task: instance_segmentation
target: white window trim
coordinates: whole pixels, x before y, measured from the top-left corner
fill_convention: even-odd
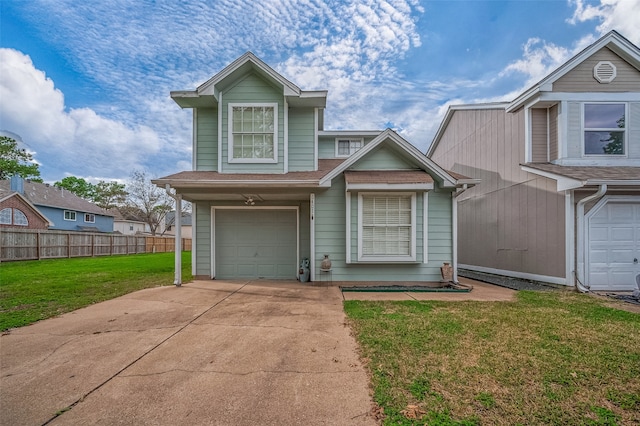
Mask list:
[[[342,140],[357,141],[361,142],[362,145],[361,145],[360,149],[363,149],[365,144],[364,143],[364,138],[350,137],[336,137],[335,140],[335,157],[338,158],[347,158],[354,154],[354,153],[358,151],[351,152],[348,154],[339,154],[339,141]]]
[[[279,143],[278,132],[278,103],[230,103],[228,105],[228,115],[227,119],[228,141],[227,147],[228,153],[228,163],[253,163],[272,164],[278,162],[278,147]],[[252,159],[236,158],[233,157],[233,146],[234,142],[233,135],[233,107],[272,107],[274,111],[274,124],[273,139],[274,143],[273,158]]]
[[[76,211],[64,210],[63,217],[64,220],[67,221],[77,221],[77,213]],[[67,219],[67,213],[70,213],[70,217],[72,212],[73,215],[73,219]]]
[[[417,233],[416,220],[416,212],[417,208],[416,199],[416,192],[360,192],[358,195],[357,219],[358,227],[358,262],[366,263],[370,262],[381,263],[399,263],[416,262]],[[372,196],[411,196],[411,255],[407,256],[378,256],[364,255],[362,250],[363,246],[363,225],[362,221],[363,213],[363,196]]]
[[[4,222],[0,221],[0,224],[7,225],[12,225],[13,223],[13,209],[9,207],[5,207],[7,208],[0,209],[0,212],[8,211],[9,213],[8,217],[9,221],[8,222]]]
[[[84,222],[87,223],[95,223],[95,214],[85,213],[84,216]],[[93,220],[87,220],[88,215],[89,217],[93,217]]]
[[[628,142],[629,120],[629,103],[621,101],[615,102],[616,101],[608,102],[586,101],[581,102],[581,142],[582,158],[628,158]],[[585,131],[612,131],[612,129],[606,128],[585,128],[585,104],[616,105],[623,104],[625,108],[625,127],[622,129],[618,129],[614,131],[622,131],[624,135],[624,140],[623,144],[624,154],[587,154],[585,151]]]

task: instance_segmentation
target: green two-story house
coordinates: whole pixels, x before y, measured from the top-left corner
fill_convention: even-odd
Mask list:
[[[195,90],[171,92],[171,96],[180,107],[193,109],[193,169],[154,180],[155,185],[170,188],[193,204],[193,274],[200,278],[223,279],[297,279],[302,260],[308,259],[311,282],[330,278],[334,281],[440,281],[440,268],[444,262],[455,264],[455,193],[477,182],[442,169],[394,131],[324,131],[324,113],[327,91],[303,91],[251,53],[246,53]],[[325,255],[331,260],[331,269],[320,268]]]

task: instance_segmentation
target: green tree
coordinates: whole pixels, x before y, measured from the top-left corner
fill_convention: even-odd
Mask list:
[[[73,176],[69,176],[64,178],[60,181],[55,182],[54,186],[65,189],[75,194],[80,197],[89,201],[93,201],[95,194],[96,190],[94,185],[88,182],[84,179]]]
[[[15,175],[38,182],[42,182],[40,176],[39,165],[33,161],[33,156],[24,149],[20,149],[15,139],[5,136],[0,136],[0,180],[5,180],[10,178]]]
[[[125,189],[125,184],[120,184],[114,181],[110,182],[101,181],[94,186],[93,202],[97,205],[105,209],[109,209],[123,205],[126,201],[128,193]]]
[[[607,139],[601,140],[601,142],[609,142],[603,148],[604,154],[624,154],[624,133],[619,131],[613,131],[609,133],[609,138]],[[625,125],[625,118],[624,116],[617,120],[618,128],[624,129]]]

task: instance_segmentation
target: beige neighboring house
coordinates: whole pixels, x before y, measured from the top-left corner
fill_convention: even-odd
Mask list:
[[[577,287],[580,291],[595,290],[621,291],[635,289],[640,270],[640,49],[614,30],[599,39],[511,102],[450,107],[426,155],[445,168],[481,180],[481,184],[458,194],[459,252],[460,267],[478,274],[492,274]]]
[[[109,211],[114,215],[114,232],[120,233],[124,235],[134,235],[145,234],[150,233],[148,225],[143,221],[130,214],[124,215],[116,208],[114,208]]]
[[[182,213],[181,228],[181,237],[189,239],[192,238],[192,217],[191,213]],[[163,234],[165,236],[175,236],[175,210],[167,213],[164,219],[164,228],[165,230]]]

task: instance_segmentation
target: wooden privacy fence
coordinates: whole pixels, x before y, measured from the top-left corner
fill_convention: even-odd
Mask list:
[[[0,261],[34,260],[39,259],[101,256],[164,252],[173,252],[175,248],[174,237],[132,236],[128,235],[57,231],[4,229],[0,230]],[[191,251],[191,239],[182,238],[182,251]]]

